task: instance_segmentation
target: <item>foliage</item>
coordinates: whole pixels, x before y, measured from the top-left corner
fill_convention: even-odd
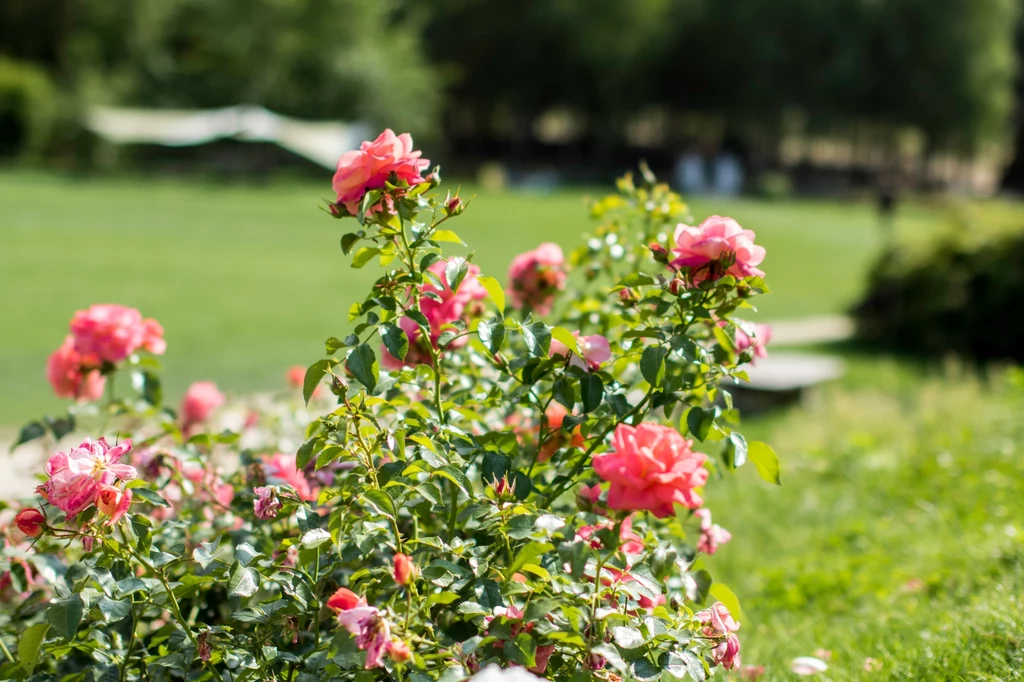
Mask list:
[[[909,248],[906,244],[895,245],[880,258],[870,275],[868,291],[854,310],[859,338],[879,346],[902,352],[933,356],[952,354],[980,361],[1003,359],[1024,360],[1024,324],[1007,312],[1013,310],[1016,297],[1024,292],[1024,270],[1021,259],[1024,238],[1016,214],[990,210],[982,213],[962,213],[954,228],[940,233],[930,242]],[[993,320],[1001,320],[996,334],[989,325]]]
[[[32,158],[44,151],[52,133],[52,128],[58,117],[58,98],[54,87],[45,71],[31,64],[0,58],[0,157],[9,156]]]
[[[347,226],[340,243],[357,269],[376,259],[385,268],[366,297],[352,304],[353,333],[325,340],[326,355],[297,377],[307,409],[290,400],[250,405],[234,431],[209,428],[224,396],[206,382],[192,387],[177,414],[163,405],[158,359],[166,347],[161,326],[133,309],[104,305],[74,314],[70,340],[50,361],[77,371],[50,373],[51,383],[78,391],[96,371],[106,379],[106,401],[75,405],[65,420],[32,423],[23,437],[63,436],[71,429],[109,436],[50,457],[38,509],[22,508],[14,523],[32,542],[7,548],[10,587],[24,596],[0,625],[19,642],[0,673],[8,678],[192,679],[460,679],[486,662],[522,666],[551,678],[706,678],[714,665],[738,666],[738,600],[697,564],[706,532],[724,543],[728,533],[695,514],[708,476],[752,462],[776,483],[779,466],[771,447],[744,439],[721,379],[740,378],[756,349],[736,342],[745,325],[731,316],[766,288],[753,269],[760,261],[752,233],[728,226],[688,229],[709,239],[669,253],[668,231],[685,216],[686,204],[647,174],[592,206],[599,226],[570,259],[579,271],[555,326],[505,304],[504,289],[465,258],[443,257],[443,244],[461,241],[450,225],[468,206],[458,195],[436,193],[438,169],[420,178],[411,139],[388,132],[339,164],[336,189],[362,176],[361,200],[332,201],[327,210]],[[117,374],[129,376],[130,391],[113,393]],[[721,602],[699,612],[709,593]],[[728,243],[709,236],[728,227]],[[225,475],[218,462],[237,467]]]

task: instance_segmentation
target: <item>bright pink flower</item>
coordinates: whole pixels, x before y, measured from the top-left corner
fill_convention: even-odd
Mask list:
[[[570,358],[570,364],[583,369],[592,371],[599,368],[601,364],[608,361],[611,357],[610,345],[606,337],[600,335],[580,336],[579,330],[573,333],[576,338],[582,358],[572,351],[564,344],[555,339],[550,340],[549,357],[561,356]]]
[[[508,273],[509,283],[509,295],[513,306],[517,308],[528,308],[540,315],[546,315],[550,313],[555,292],[564,289],[567,276],[564,266],[564,256],[560,247],[556,244],[548,242],[541,245],[534,250],[526,252],[515,257],[510,265]]]
[[[276,517],[278,512],[283,507],[277,495],[276,488],[270,486],[254,487],[254,492],[257,496],[254,502],[254,512],[257,518],[261,520],[268,520]]]
[[[347,588],[338,588],[328,600],[326,605],[330,608],[337,611],[343,611],[366,605],[365,598],[359,596]]]
[[[184,396],[179,410],[183,426],[188,427],[206,421],[216,409],[222,406],[226,398],[213,381],[200,381],[190,384]]]
[[[328,606],[337,611],[337,622],[355,637],[358,648],[367,652],[365,668],[370,669],[381,666],[381,658],[388,649],[391,643],[389,624],[381,615],[378,609],[367,605],[365,599],[344,588],[340,588],[328,601]]]
[[[699,509],[694,512],[700,519],[701,536],[698,542],[697,547],[698,551],[711,555],[715,553],[720,545],[729,542],[732,536],[729,532],[720,526],[712,523],[711,516],[711,512],[707,509]]]
[[[304,473],[298,470],[296,464],[296,456],[281,453],[277,453],[272,456],[264,457],[264,470],[268,481],[274,485],[287,485],[294,489],[300,498],[307,501],[315,500],[318,491],[313,490]]]
[[[717,602],[708,608],[695,614],[695,618],[706,626],[702,630],[704,636],[713,638],[722,637],[739,630],[740,625],[733,617],[725,605],[720,602]]]
[[[162,337],[162,327],[152,319],[143,319],[138,310],[114,304],[96,304],[85,310],[76,312],[71,321],[70,326],[76,349],[83,357],[84,364],[95,367],[105,362],[118,363],[141,348],[155,354],[162,354],[167,347]]]
[[[632,517],[628,516],[622,523],[620,527],[620,540],[619,549],[627,555],[633,555],[642,554],[645,550],[643,538],[632,531]],[[600,549],[603,545],[595,533],[600,530],[614,528],[614,523],[608,519],[595,525],[585,526],[577,529],[575,540],[587,541],[593,549]]]
[[[46,518],[38,509],[32,508],[26,508],[18,512],[14,519],[14,523],[19,530],[28,537],[37,537],[41,534],[46,522]]]
[[[440,288],[428,281],[421,286],[421,293],[432,295],[421,297],[419,304],[420,311],[427,319],[430,326],[430,343],[436,348],[444,327],[460,319],[467,322],[482,312],[483,306],[478,302],[487,297],[486,289],[478,282],[479,267],[469,264],[466,275],[456,291],[452,290],[445,274],[446,261],[438,261],[429,267],[428,271],[436,275],[444,286]],[[421,328],[409,317],[403,317],[398,324],[409,339],[409,350],[404,361],[398,360],[383,348],[381,362],[386,369],[396,370],[402,367],[430,363],[430,356],[426,349],[420,347]],[[469,341],[465,335],[448,343],[447,348],[461,348]]]
[[[703,503],[696,489],[707,483],[708,471],[703,467],[708,457],[691,449],[692,443],[673,429],[656,424],[642,423],[635,427],[621,424],[616,428],[612,440],[613,451],[593,457],[593,467],[598,476],[610,482],[608,504],[610,508],[621,510],[648,510],[658,517],[672,516],[674,503],[694,509]]]
[[[582,486],[579,492],[580,496],[594,503],[598,502],[602,492],[600,484],[596,484],[592,486]]]
[[[121,490],[114,486],[104,486],[98,492],[96,498],[96,506],[101,512],[109,517],[105,525],[112,525],[122,518],[127,511],[134,495],[130,489]]]
[[[561,430],[565,417],[570,414],[565,407],[556,401],[552,401],[545,411],[544,418],[548,432],[544,442],[540,446],[538,457],[539,462],[548,461],[557,451],[568,443],[571,448],[583,448],[586,443],[581,431],[581,425],[576,425],[570,435]]]
[[[416,569],[411,557],[400,553],[396,553],[393,559],[393,575],[396,582],[401,585],[409,585],[414,577]]]
[[[738,638],[735,634],[729,634],[725,639],[712,648],[710,652],[712,662],[719,665],[722,665],[725,669],[730,670],[741,666],[740,651],[740,642]]]
[[[345,207],[351,215],[356,215],[362,198],[368,190],[384,188],[393,172],[398,181],[414,186],[425,181],[421,174],[429,165],[429,160],[419,158],[422,152],[413,150],[413,141],[409,134],[396,135],[388,128],[373,141],[362,142],[360,149],[345,153],[339,160],[332,184],[337,197],[337,202]]]
[[[61,398],[70,398],[85,402],[96,401],[103,397],[107,379],[96,369],[83,368],[82,355],[75,349],[74,337],[69,335],[60,347],[49,356],[46,369],[46,375],[56,395]]]
[[[748,335],[742,326],[737,323],[735,341],[737,351],[741,353],[749,349],[753,348],[753,358],[750,363],[754,364],[758,358],[765,358],[768,354],[766,346],[770,342],[772,334],[772,325],[764,324],[747,325],[752,327],[753,335]],[[719,325],[725,325],[721,321]]]
[[[672,250],[679,256],[671,262],[673,266],[690,268],[690,280],[696,284],[708,279],[716,279],[728,274],[740,278],[756,275],[763,276],[764,272],[756,267],[765,258],[765,248],[754,244],[755,232],[743,229],[734,219],[712,215],[697,227],[678,225],[674,237],[677,246]]]
[[[102,438],[97,441],[87,439],[79,446],[66,453],[60,452],[52,456],[46,464],[45,469],[49,477],[48,481],[37,488],[38,492],[51,504],[64,511],[70,519],[94,503],[101,488],[112,485],[116,480],[131,480],[137,477],[137,470],[129,465],[119,463],[120,458],[131,449],[131,440],[127,439],[112,447]]]

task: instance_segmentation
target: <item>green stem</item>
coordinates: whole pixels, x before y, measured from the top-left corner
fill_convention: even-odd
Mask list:
[[[0,648],[9,662],[14,663],[15,661],[14,657],[11,654],[6,645],[3,641],[2,637],[0,637]]]
[[[451,482],[451,503],[448,522],[448,531],[449,541],[455,537],[455,528],[457,519],[458,507],[458,486],[453,482]]]
[[[136,640],[136,631],[138,622],[138,618],[136,614],[134,602],[133,601],[131,610],[132,626],[129,643],[120,672],[119,678],[119,682],[125,682],[127,679],[127,673],[129,669],[131,656],[133,651]]]

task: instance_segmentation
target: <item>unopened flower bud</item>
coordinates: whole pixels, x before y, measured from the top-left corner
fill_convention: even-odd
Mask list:
[[[415,576],[416,572],[416,568],[410,556],[398,552],[394,557],[393,562],[394,566],[393,571],[393,575],[396,582],[401,585],[406,586],[410,584]]]
[[[638,298],[636,292],[631,289],[626,288],[619,291],[619,297],[621,302],[626,305],[631,305],[636,302]]]
[[[435,167],[425,178],[425,179],[428,184],[430,189],[435,188],[441,184],[441,179],[439,167]]]
[[[509,497],[514,496],[515,490],[515,482],[509,482],[508,477],[503,475],[501,479],[496,481],[493,487],[496,495],[499,499],[505,497]]]
[[[670,280],[668,284],[668,289],[670,293],[674,295],[678,295],[685,287],[685,283],[680,278],[675,278]]]
[[[388,655],[397,663],[404,663],[412,658],[412,652],[409,646],[404,641],[397,639],[393,639],[388,648]]]
[[[661,245],[656,242],[651,242],[649,246],[655,261],[664,264],[668,264],[668,253],[664,246]]]
[[[445,207],[446,216],[455,216],[461,214],[464,209],[464,204],[459,196],[455,196],[448,200]]]
[[[18,529],[27,536],[32,537],[37,537],[41,534],[46,523],[45,517],[38,509],[32,508],[20,510],[15,517],[14,522]]]

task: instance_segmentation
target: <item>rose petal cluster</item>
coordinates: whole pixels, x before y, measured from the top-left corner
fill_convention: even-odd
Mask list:
[[[95,304],[86,309],[75,313],[70,323],[70,327],[76,350],[81,354],[86,365],[98,366],[104,363],[118,363],[141,349],[156,355],[164,354],[166,347],[162,326],[153,319],[144,319],[137,309],[114,304]]]
[[[419,310],[430,324],[430,343],[436,348],[444,327],[458,320],[468,321],[483,312],[482,300],[487,297],[487,291],[479,281],[480,268],[470,263],[466,274],[456,290],[452,289],[446,275],[447,262],[439,261],[429,266],[428,271],[436,276],[441,284],[441,288],[428,280],[420,288]],[[422,333],[418,324],[409,317],[404,317],[398,322],[409,341],[409,349],[405,359],[400,360],[391,355],[386,348],[382,349],[382,363],[387,369],[396,370],[406,365],[431,364],[430,352],[420,347]],[[463,336],[453,340],[447,348],[462,348],[469,340]]]
[[[421,174],[429,165],[429,160],[420,158],[422,153],[413,149],[413,138],[407,133],[396,135],[391,129],[386,129],[375,140],[362,142],[359,149],[344,153],[339,160],[336,172],[333,177],[332,186],[337,198],[337,204],[344,207],[352,216],[357,215],[361,200],[368,190],[383,189],[390,178],[414,186],[425,181]]]
[[[764,260],[766,253],[765,248],[754,243],[755,235],[753,231],[743,229],[733,218],[712,215],[696,227],[679,224],[674,233],[675,246],[672,250],[677,257],[671,262],[673,266],[689,268],[690,282],[696,284],[708,280],[715,280],[728,274],[740,279],[751,276],[764,276],[764,272],[756,267]]]
[[[578,330],[572,333],[576,338],[579,351],[579,355],[571,350],[564,343],[552,338],[549,349],[549,357],[567,357],[571,365],[590,371],[594,371],[611,358],[610,346],[607,338],[601,335],[581,336]]]
[[[707,455],[692,450],[692,441],[686,439],[673,429],[658,424],[642,423],[637,426],[622,424],[617,426],[612,438],[612,451],[596,456],[593,461],[594,471],[603,479],[610,482],[608,493],[608,505],[611,509],[632,511],[647,510],[659,517],[672,516],[676,503],[695,510],[704,503],[697,490],[707,482],[708,472],[704,467]]]
[[[710,651],[712,661],[730,670],[741,666],[739,639],[734,633],[740,628],[740,624],[733,618],[727,607],[718,601],[709,608],[695,614],[695,618],[704,625],[701,632],[705,637],[718,640]]]
[[[548,315],[551,311],[555,293],[564,289],[567,277],[564,254],[557,244],[548,242],[542,244],[535,249],[518,255],[511,262],[508,273],[509,286],[508,293],[513,307],[520,309],[529,309],[540,315]]]
[[[736,328],[735,341],[737,351],[741,353],[749,349],[753,349],[753,358],[751,362],[753,365],[757,359],[766,358],[768,354],[766,346],[771,341],[772,332],[772,327],[768,324],[761,324],[747,325],[752,327],[753,335],[748,334],[742,324],[737,324]]]
[[[275,518],[282,506],[282,504],[277,494],[277,489],[272,486],[254,487],[254,492],[256,496],[254,503],[254,513],[257,518],[261,520],[269,520]]]
[[[697,546],[698,551],[711,555],[715,554],[719,546],[728,542],[731,540],[731,533],[717,524],[713,524],[710,510],[706,509],[698,509],[694,513],[700,520],[700,528],[701,534]]]
[[[86,367],[81,353],[76,350],[74,336],[68,335],[60,347],[49,356],[46,368],[46,376],[57,397],[77,400],[83,402],[97,401],[103,396],[106,385],[106,379],[98,369]]]
[[[327,600],[327,606],[337,612],[337,623],[356,638],[357,648],[366,651],[365,669],[372,669],[382,666],[382,656],[389,652],[396,661],[403,662],[412,656],[408,646],[400,640],[391,640],[390,625],[378,608],[368,605],[365,598],[358,595],[346,588],[340,588]]]
[[[59,452],[50,457],[44,468],[49,479],[37,488],[37,492],[50,504],[65,512],[69,520],[98,501],[99,493],[113,486],[117,480],[130,481],[137,477],[136,468],[120,462],[121,457],[131,450],[131,440],[127,439],[111,447],[103,437],[97,441],[87,439],[67,453]],[[118,498],[115,510],[119,508],[122,498]],[[129,494],[125,509],[132,500]]]
[[[183,427],[186,430],[195,425],[205,421],[220,407],[225,403],[225,396],[213,381],[199,381],[191,384],[188,388],[181,403],[179,412]]]

